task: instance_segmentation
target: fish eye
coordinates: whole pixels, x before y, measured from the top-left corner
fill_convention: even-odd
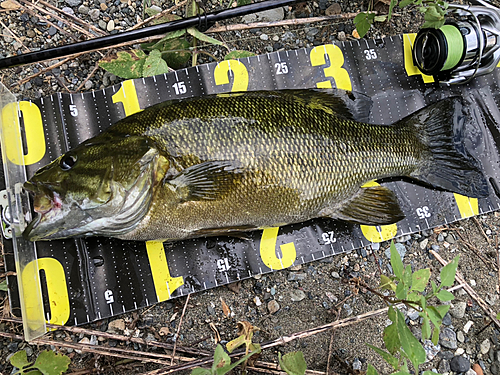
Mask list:
[[[62,157],[59,164],[61,169],[65,171],[67,171],[71,169],[75,164],[77,160],[76,156],[72,155],[66,155]]]

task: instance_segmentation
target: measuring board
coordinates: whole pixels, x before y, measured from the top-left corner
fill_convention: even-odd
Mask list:
[[[21,165],[28,179],[38,169],[81,142],[100,133],[119,119],[162,101],[234,91],[273,90],[299,88],[336,88],[350,90],[367,95],[373,102],[370,118],[371,123],[390,124],[425,106],[451,95],[462,95],[472,114],[467,120],[464,147],[482,163],[484,172],[491,184],[489,198],[472,199],[456,194],[434,190],[403,181],[380,182],[396,193],[406,218],[396,224],[377,227],[356,225],[329,219],[320,219],[298,224],[248,233],[248,240],[231,237],[202,238],[171,243],[151,242],[131,242],[97,237],[36,243],[36,264],[27,265],[32,272],[38,267],[35,282],[40,284],[42,306],[36,302],[36,294],[25,294],[22,302],[36,312],[41,311],[46,322],[63,325],[81,324],[127,312],[176,297],[353,250],[367,245],[499,209],[500,146],[499,71],[475,79],[466,85],[448,88],[437,85],[430,76],[422,75],[413,64],[411,57],[411,45],[416,35],[409,34],[378,40],[363,40],[274,53],[198,66],[158,76],[126,81],[103,90],[76,94],[57,94],[34,101],[23,101],[7,105],[20,119],[22,130],[5,123],[9,117],[4,114],[4,164]],[[34,288],[32,278],[8,277],[12,311],[19,315],[22,303],[17,292],[19,279],[25,288]],[[13,240],[4,239],[7,271],[14,271]],[[17,184],[24,181],[8,181],[7,190],[12,191]],[[15,147],[23,147],[24,151],[21,159],[15,155]]]

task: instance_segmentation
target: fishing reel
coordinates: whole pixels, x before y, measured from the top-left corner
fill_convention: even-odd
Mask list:
[[[476,5],[449,4],[449,8],[457,20],[448,21],[440,29],[430,28],[421,29],[417,34],[412,51],[414,64],[425,74],[434,76],[436,80],[447,85],[467,83],[476,76],[484,75],[493,71],[500,61],[500,9],[493,6],[483,0],[475,0]]]

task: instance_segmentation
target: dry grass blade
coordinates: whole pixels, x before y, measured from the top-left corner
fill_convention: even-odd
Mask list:
[[[128,29],[126,30],[129,31],[134,30],[139,28],[153,21],[154,20],[159,18],[167,14],[169,14],[181,7],[187,3],[187,0],[185,0],[181,2],[168,9],[165,10],[151,17],[150,17]]]
[[[172,353],[171,359],[171,363],[169,364],[173,365],[176,351],[177,343],[177,339],[178,341],[180,331],[182,324],[183,318],[185,314],[188,303],[190,298],[190,294],[188,294],[183,308],[181,316],[179,322],[177,331],[175,335],[174,347]]]
[[[37,4],[38,3],[48,8],[56,11],[60,13],[83,26],[83,27],[93,31],[97,34],[99,34],[103,36],[108,35],[108,33],[88,23],[73,15],[65,13],[60,9],[45,1],[41,0],[37,0]]]

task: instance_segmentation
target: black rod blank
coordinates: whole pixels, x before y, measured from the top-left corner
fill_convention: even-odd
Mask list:
[[[139,29],[84,41],[43,50],[0,59],[0,69],[47,60],[54,59],[73,54],[86,52],[105,47],[110,47],[118,44],[143,38],[150,37],[185,28],[208,25],[213,23],[231,18],[288,5],[299,2],[304,0],[268,0],[257,3],[214,12],[171,22],[150,26]]]

